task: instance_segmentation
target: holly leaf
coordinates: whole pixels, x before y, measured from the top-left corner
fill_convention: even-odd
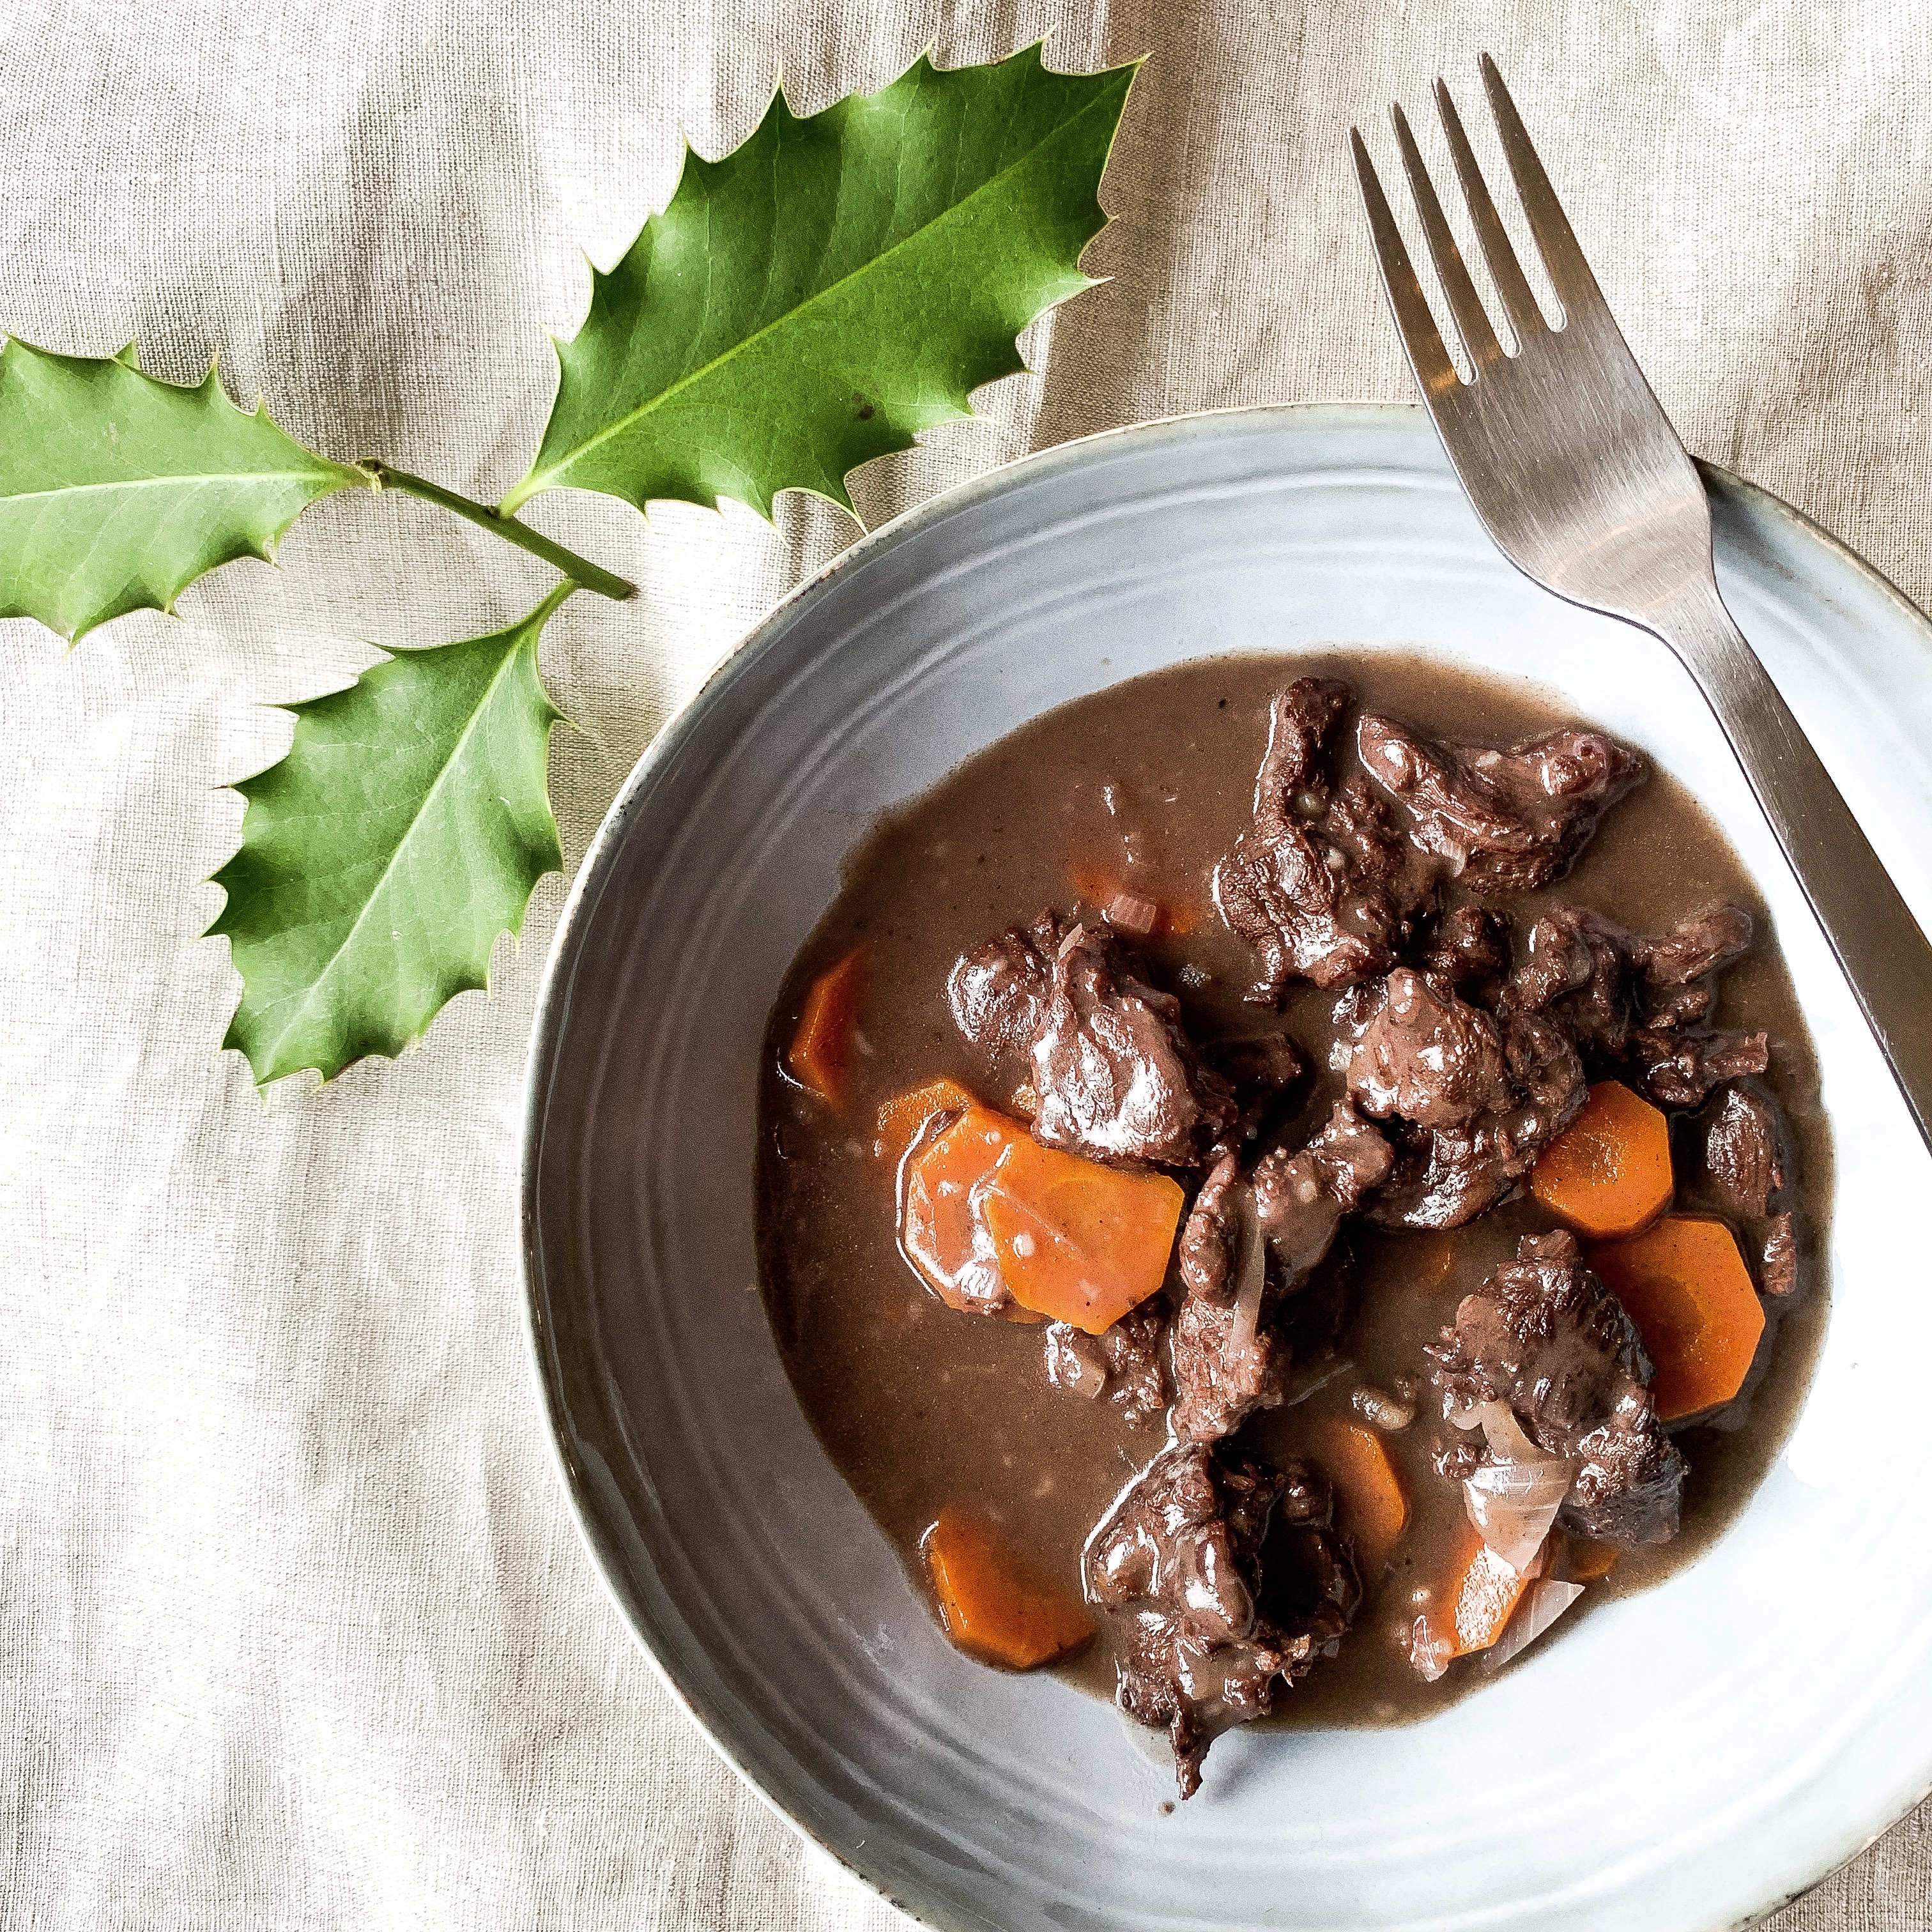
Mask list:
[[[494,940],[502,930],[519,934],[531,890],[562,858],[545,784],[548,739],[559,716],[540,683],[536,652],[544,622],[574,586],[562,584],[522,623],[490,636],[393,656],[341,692],[289,707],[298,720],[287,757],[236,788],[248,800],[240,850],[214,877],[227,898],[208,934],[226,935],[244,990],[224,1045],[244,1052],[260,1085],[308,1067],[328,1078],[364,1055],[396,1056],[458,992],[484,987]]]
[[[178,386],[140,372],[130,347],[114,358],[60,356],[13,339],[0,349],[0,616],[32,616],[72,640],[108,619],[142,608],[171,610],[181,590],[210,568],[246,555],[272,559],[274,544],[306,506],[334,490],[370,482],[364,472],[312,454],[279,429],[260,405],[250,414],[229,401],[213,364],[199,386]]]
[[[807,488],[850,510],[845,476],[870,458],[911,446],[919,430],[968,415],[970,390],[1024,368],[1013,339],[1039,313],[1090,284],[1076,266],[1082,250],[1106,223],[1096,190],[1135,70],[1066,75],[1047,71],[1036,46],[993,65],[938,71],[925,58],[888,87],[800,119],[777,94],[755,133],[719,162],[688,154],[676,194],[609,274],[594,272],[589,317],[573,341],[558,343],[559,391],[536,464],[501,506],[508,513],[538,492],[566,486],[614,494],[643,508],[651,499],[740,500],[768,516],[778,490]]]

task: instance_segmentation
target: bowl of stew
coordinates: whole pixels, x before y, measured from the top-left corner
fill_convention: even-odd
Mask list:
[[[1713,722],[1662,646],[1535,591],[1493,553],[1416,411],[1350,407],[1245,412],[1124,430],[1013,465],[871,536],[761,625],[640,763],[573,888],[547,976],[528,1090],[524,1234],[538,1373],[578,1518],[624,1616],[715,1744],[788,1819],[914,1915],[942,1926],[1729,1925],[1773,1907],[1848,1855],[1932,1784],[1916,1233],[1927,1158]],[[1720,572],[1732,606],[1922,916],[1932,666],[1923,620],[1863,566],[1768,497],[1714,477]]]

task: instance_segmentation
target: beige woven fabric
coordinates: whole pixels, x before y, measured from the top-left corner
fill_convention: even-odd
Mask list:
[[[289,722],[262,706],[339,683],[380,643],[423,644],[496,626],[535,601],[539,568],[419,504],[333,500],[298,527],[279,573],[242,565],[68,652],[32,624],[0,626],[6,946],[0,958],[0,1257],[7,1312],[0,1475],[0,1925],[62,1928],[861,1928],[900,1922],[752,1800],[686,1726],[598,1591],[552,1475],[524,1357],[513,1240],[516,1107],[534,987],[562,887],[540,889],[524,949],[500,948],[494,993],[460,999],[418,1052],[257,1100],[242,1062],[215,1050],[236,992],[223,945],[198,941],[242,809],[221,785],[278,755]],[[576,326],[591,258],[608,262],[674,183],[681,132],[715,154],[748,132],[781,69],[802,109],[886,81],[930,42],[945,61],[986,58],[1046,32],[1061,65],[1148,55],[1105,193],[1118,221],[1092,258],[1113,280],[1034,333],[1036,374],[988,394],[985,416],[862,476],[857,496],[874,520],[1026,449],[1135,418],[1249,401],[1406,394],[1342,160],[1344,126],[1491,47],[1503,60],[1636,348],[1690,443],[1802,506],[1924,599],[1932,584],[1932,12],[1919,0],[1496,0],[1484,24],[1454,0],[4,0],[0,94],[0,326],[52,346],[104,352],[137,334],[150,367],[185,377],[218,345],[232,385],[332,454],[380,456],[494,496],[532,449],[553,379],[543,329]],[[747,512],[633,512],[591,497],[544,500],[535,517],[641,583],[634,605],[576,598],[550,628],[546,668],[580,732],[559,736],[556,789],[572,863],[631,762],[669,710],[766,605],[850,534],[835,513],[789,499],[773,533]],[[1932,1812],[1922,1812],[1778,1922],[1784,1932],[1932,1929]]]

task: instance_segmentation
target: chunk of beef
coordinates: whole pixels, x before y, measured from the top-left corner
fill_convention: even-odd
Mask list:
[[[1366,714],[1358,723],[1357,748],[1365,770],[1412,813],[1408,836],[1419,850],[1438,857],[1476,891],[1528,890],[1545,886],[1567,871],[1608,808],[1646,776],[1642,758],[1599,732],[1567,728],[1510,750],[1433,744],[1388,718]]]
[[[1352,1100],[1336,1102],[1328,1120],[1300,1151],[1292,1156],[1277,1148],[1258,1164],[1252,1178],[1258,1225],[1281,1270],[1293,1282],[1304,1277],[1327,1256],[1344,1214],[1358,1209],[1365,1196],[1387,1178],[1394,1166],[1394,1152],[1381,1132],[1361,1115]]]
[[[1585,908],[1556,907],[1536,920],[1499,1004],[1508,1012],[1540,1013],[1566,1031],[1594,1072],[1628,1078],[1660,1106],[1678,1108],[1700,1105],[1715,1084],[1764,1068],[1768,1049],[1764,1036],[1712,1032],[1706,1024],[1714,999],[1712,976],[1748,948],[1754,930],[1749,915],[1733,905],[1718,905],[1694,915],[1660,936],[1635,937]]]
[[[1366,1112],[1381,1119],[1396,1114],[1422,1126],[1457,1125],[1508,1101],[1507,1075],[1502,1038],[1494,1018],[1411,968],[1399,968],[1388,975],[1384,1001],[1362,1029],[1347,1070],[1350,1091]]]
[[[1262,1556],[1261,1612],[1278,1628],[1310,1640],[1316,1658],[1334,1655],[1361,1604],[1363,1588],[1348,1544],[1335,1528],[1334,1491],[1326,1477],[1318,1469],[1291,1460],[1280,1470],[1282,1484]]]
[[[1358,781],[1330,796],[1328,767],[1328,742],[1348,699],[1346,687],[1330,681],[1304,678],[1276,694],[1271,705],[1269,742],[1257,780],[1253,820],[1214,874],[1214,896],[1226,924],[1260,955],[1260,970],[1252,998],[1270,1004],[1296,978],[1334,988],[1387,970],[1427,888],[1427,880],[1408,860],[1403,844],[1375,796]]]
[[[1754,938],[1754,924],[1749,914],[1736,905],[1719,903],[1686,919],[1665,934],[1632,942],[1632,956],[1648,986],[1658,988],[1679,988],[1709,976],[1734,962],[1749,950]]]
[[[1726,1088],[1700,1119],[1704,1168],[1727,1212],[1741,1221],[1767,1216],[1785,1183],[1778,1124],[1771,1102],[1764,1095],[1744,1087]]]
[[[1460,993],[1486,994],[1502,979],[1508,968],[1508,927],[1499,914],[1485,908],[1464,905],[1442,914],[1432,925],[1416,959],[1422,972],[1443,980]]]
[[[1765,1072],[1769,1064],[1768,1040],[1765,1033],[1707,1032],[1695,1033],[1646,1027],[1633,1031],[1628,1050],[1630,1068],[1638,1083],[1657,1105],[1670,1109],[1700,1107],[1715,1088],[1729,1082]]]
[[[1104,1397],[1120,1408],[1131,1425],[1161,1415],[1167,1406],[1167,1390],[1160,1351],[1167,1327],[1166,1309],[1156,1297],[1137,1306],[1096,1336],[1058,1321],[1047,1324],[1043,1337],[1047,1378],[1056,1387],[1094,1401]]]
[[[1534,1012],[1510,1013],[1502,1023],[1460,998],[1443,984],[1408,968],[1390,974],[1380,1004],[1358,998],[1355,1042],[1348,1064],[1349,1090],[1367,1114],[1409,1124],[1396,1130],[1400,1150],[1395,1174],[1375,1208],[1376,1218],[1411,1227],[1448,1228],[1459,1226],[1498,1201],[1528,1170],[1544,1148],[1580,1113],[1588,1094],[1582,1068],[1564,1033]]]
[[[1280,1289],[1270,1293],[1265,1253],[1250,1184],[1240,1178],[1236,1156],[1229,1152],[1218,1162],[1200,1192],[1181,1234],[1178,1261],[1185,1292],[1173,1325],[1172,1361],[1175,1399],[1171,1425],[1181,1440],[1210,1442],[1227,1436],[1255,1408],[1277,1406],[1282,1400],[1289,1359],[1271,1318]]]
[[[1634,998],[1627,953],[1630,937],[1618,927],[1587,908],[1560,906],[1538,917],[1530,927],[1522,957],[1516,964],[1502,1004],[1510,1011],[1542,1013],[1564,1029],[1581,1054],[1599,1066],[1620,1060],[1627,1047],[1633,1022]]]
[[[1753,1088],[1732,1085],[1714,1096],[1694,1124],[1694,1140],[1701,1158],[1705,1179],[1720,1210],[1738,1226],[1744,1250],[1758,1252],[1757,1279],[1762,1292],[1776,1297],[1790,1294],[1796,1286],[1798,1256],[1795,1225],[1791,1214],[1782,1208],[1786,1177],[1783,1136],[1774,1105],[1767,1096]]]
[[[1030,1070],[1034,1136],[1043,1143],[1099,1160],[1196,1166],[1235,1120],[1234,1101],[1225,1080],[1203,1064],[1180,1023],[1179,1002],[1147,983],[1136,958],[1106,929],[1063,923],[1049,912],[1024,932],[1014,928],[962,957],[949,978],[949,1001],[962,1033],[994,1058],[1024,1057]]]
[[[1043,914],[1030,931],[1013,927],[967,952],[954,964],[947,982],[948,1000],[956,1024],[968,1041],[992,1058],[1028,1058],[1041,1030],[1052,986],[1052,956],[1059,943],[1058,925],[1051,914]]]
[[[1125,1627],[1116,1651],[1117,1700],[1128,1717],[1169,1735],[1182,1796],[1198,1790],[1201,1762],[1216,1735],[1269,1712],[1281,1684],[1304,1674],[1352,1618],[1360,1593],[1347,1556],[1330,1526],[1327,1488],[1297,1466],[1273,1472],[1246,1457],[1216,1455],[1201,1444],[1175,1444],[1158,1455],[1125,1493],[1090,1542],[1086,1561],[1088,1598]],[[1294,1601],[1295,1582],[1263,1576],[1263,1552],[1277,1506],[1304,1534],[1316,1573],[1302,1592],[1317,1600],[1298,1628],[1279,1624],[1259,1606],[1264,1597]]]
[[[1278,1032],[1260,1036],[1216,1042],[1205,1049],[1208,1064],[1229,1085],[1238,1114],[1224,1144],[1240,1147],[1253,1140],[1276,1103],[1306,1071],[1306,1062],[1292,1040],[1285,1033]]]
[[[1180,1266],[1185,1293],[1173,1328],[1174,1430],[1182,1440],[1211,1442],[1228,1435],[1256,1408],[1277,1406],[1283,1398],[1291,1353],[1280,1331],[1281,1304],[1328,1254],[1343,1215],[1388,1173],[1394,1157],[1384,1139],[1346,1100],[1300,1153],[1272,1152],[1244,1181],[1231,1154],[1218,1162],[1199,1194],[1180,1237]]]
[[[1574,1235],[1564,1232],[1522,1238],[1516,1261],[1498,1266],[1480,1291],[1465,1298],[1438,1345],[1430,1351],[1445,1418],[1484,1402],[1508,1402],[1526,1432],[1547,1454],[1572,1460],[1579,1469],[1561,1520],[1580,1533],[1628,1545],[1660,1542],[1676,1534],[1684,1472],[1682,1458],[1658,1422],[1648,1390],[1652,1366],[1622,1304],[1583,1264]]]
[[[1780,1298],[1790,1294],[1798,1284],[1798,1250],[1793,1216],[1788,1212],[1780,1212],[1768,1218],[1760,1247],[1759,1286],[1764,1294]]]

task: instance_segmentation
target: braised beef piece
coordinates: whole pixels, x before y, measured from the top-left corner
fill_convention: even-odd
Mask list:
[[[1545,886],[1567,871],[1606,809],[1646,774],[1642,758],[1600,732],[1568,727],[1510,750],[1432,744],[1393,720],[1371,714],[1360,718],[1356,733],[1358,752],[1369,776],[1406,806],[1412,815],[1407,836],[1419,850],[1439,859],[1474,891],[1528,890]]]
[[[1184,1441],[1213,1442],[1230,1434],[1250,1412],[1282,1401],[1291,1354],[1280,1328],[1282,1305],[1328,1253],[1343,1216],[1389,1173],[1393,1156],[1382,1136],[1345,1100],[1300,1152],[1272,1151],[1244,1180],[1233,1154],[1222,1156],[1202,1187],[1180,1236],[1180,1270],[1185,1292],[1173,1328],[1174,1431]]]
[[[1064,922],[1049,911],[1023,932],[1015,927],[962,956],[948,980],[948,1000],[961,1032],[994,1059],[1024,1060],[1034,1094],[1033,1133],[1043,1144],[1102,1161],[1196,1166],[1236,1120],[1235,1102],[1226,1081],[1204,1065],[1181,1025],[1179,1001],[1149,985],[1138,958],[1106,928]]]
[[[1707,1181],[1724,1211],[1738,1227],[1747,1251],[1756,1250],[1758,1284],[1765,1294],[1782,1297],[1797,1285],[1796,1235],[1792,1216],[1783,1207],[1786,1178],[1782,1133],[1774,1106],[1768,1096],[1754,1088],[1732,1085],[1714,1096],[1694,1124],[1696,1145]]]
[[[1740,1087],[1730,1087],[1717,1097],[1701,1120],[1705,1168],[1729,1213],[1738,1220],[1760,1219],[1769,1213],[1785,1182],[1778,1129],[1769,1100],[1759,1093]]]
[[[1720,904],[1685,919],[1666,935],[1634,941],[1631,954],[1649,987],[1674,989],[1706,978],[1732,963],[1749,950],[1754,939],[1754,924],[1748,913],[1733,905]]]
[[[1174,1444],[1154,1459],[1094,1534],[1087,1552],[1087,1594],[1123,1625],[1116,1649],[1117,1697],[1121,1710],[1138,1723],[1168,1732],[1183,1798],[1199,1790],[1201,1762],[1216,1735],[1269,1712],[1282,1684],[1301,1676],[1347,1627],[1359,1600],[1359,1586],[1346,1550],[1332,1529],[1328,1486],[1297,1465],[1270,1472],[1246,1456],[1213,1452],[1202,1444]],[[1284,1552],[1308,1565],[1307,1577],[1263,1577],[1262,1557],[1277,1512],[1302,1534],[1300,1550]],[[1311,1607],[1292,1624],[1280,1623],[1259,1606],[1263,1600],[1292,1604],[1306,1598]]]
[[[1541,1012],[1563,1028],[1593,1066],[1604,1067],[1622,1060],[1634,1022],[1634,994],[1628,958],[1630,937],[1618,927],[1586,908],[1559,905],[1534,920],[1500,1004],[1506,1011]]]
[[[1712,976],[1749,948],[1754,922],[1741,908],[1719,904],[1690,916],[1664,935],[1636,937],[1586,908],[1558,906],[1538,918],[1499,1003],[1508,1012],[1540,1012],[1566,1030],[1593,1072],[1628,1078],[1659,1106],[1672,1108],[1698,1106],[1718,1084],[1764,1070],[1768,1060],[1766,1036],[1714,1031],[1706,1024],[1714,1001]]]
[[[1288,1360],[1274,1320],[1281,1287],[1270,1282],[1250,1186],[1240,1178],[1237,1157],[1231,1151],[1217,1162],[1198,1196],[1180,1238],[1179,1264],[1184,1292],[1172,1327],[1172,1363],[1175,1399],[1171,1420],[1174,1434],[1183,1441],[1213,1442],[1231,1433],[1252,1411],[1278,1406],[1283,1399]]]
[[[1043,914],[1030,930],[1013,926],[968,952],[956,962],[948,978],[946,992],[950,1010],[960,1033],[991,1058],[1028,1060],[1042,1025],[1052,980],[1052,958],[1059,944],[1059,928],[1052,914]]]
[[[1336,1016],[1357,1034],[1347,1072],[1350,1093],[1366,1114],[1391,1122],[1399,1151],[1395,1174],[1373,1208],[1376,1218],[1407,1226],[1444,1228],[1460,1226],[1500,1199],[1529,1169],[1544,1148],[1580,1113],[1588,1094],[1583,1070],[1564,1033],[1534,1012],[1510,1012],[1502,1022],[1460,998],[1441,980],[1399,967],[1378,992],[1363,988],[1352,998],[1352,1013]]]
[[[1429,889],[1426,872],[1415,866],[1381,802],[1358,776],[1337,789],[1330,785],[1329,743],[1349,698],[1346,686],[1328,680],[1300,679],[1276,695],[1271,705],[1269,742],[1257,780],[1253,820],[1216,870],[1214,896],[1227,926],[1259,954],[1260,969],[1251,998],[1271,1004],[1295,979],[1334,988],[1388,970]]]
[[[1676,1533],[1684,1465],[1657,1418],[1648,1390],[1653,1368],[1621,1303],[1583,1264],[1574,1235],[1560,1232],[1522,1238],[1516,1261],[1498,1266],[1480,1291],[1465,1298],[1431,1355],[1445,1419],[1484,1402],[1508,1401],[1527,1433],[1550,1455],[1575,1461],[1579,1471],[1560,1520],[1579,1533],[1628,1546],[1661,1542]]]
[[[1769,1217],[1760,1246],[1758,1284],[1762,1293],[1779,1298],[1790,1294],[1798,1286],[1798,1246],[1793,1216],[1789,1212],[1780,1212]]]
[[[1054,1386],[1091,1400],[1104,1397],[1119,1407],[1131,1424],[1160,1416],[1167,1406],[1168,1393],[1160,1348],[1167,1328],[1166,1306],[1156,1297],[1135,1308],[1096,1336],[1058,1321],[1047,1324],[1043,1337],[1047,1378]]]
[[[1487,1005],[1508,970],[1509,962],[1509,927],[1500,914],[1486,908],[1465,905],[1444,912],[1431,924],[1414,962],[1422,972],[1444,980],[1459,993]]]
[[[1714,1088],[1728,1082],[1765,1072],[1768,1065],[1768,1040],[1765,1033],[1710,1032],[1700,1034],[1642,1027],[1632,1034],[1629,1051],[1631,1071],[1648,1096],[1660,1107],[1687,1109],[1700,1106]]]
[[[1364,1592],[1348,1544],[1334,1525],[1334,1490],[1324,1474],[1311,1466],[1289,1460],[1282,1469],[1282,1485],[1262,1552],[1261,1612],[1277,1627],[1310,1641],[1314,1658],[1335,1655],[1360,1605]]]
[[[1366,1194],[1388,1177],[1394,1158],[1384,1137],[1360,1113],[1352,1099],[1336,1102],[1328,1120],[1300,1151],[1292,1155],[1277,1148],[1258,1163],[1252,1178],[1256,1214],[1273,1261],[1292,1281],[1303,1280],[1328,1255],[1344,1214],[1357,1210]]]
[[[1508,1081],[1501,1034],[1494,1018],[1412,968],[1399,968],[1388,976],[1382,1000],[1361,1028],[1347,1069],[1349,1090],[1366,1112],[1380,1119],[1397,1114],[1421,1126],[1448,1126],[1508,1103]]]
[[[1284,1095],[1307,1071],[1307,1064],[1300,1049],[1286,1034],[1279,1032],[1256,1037],[1216,1042],[1204,1049],[1208,1064],[1231,1088],[1237,1110],[1236,1120],[1216,1154],[1229,1146],[1240,1147],[1256,1139],[1264,1120]]]

